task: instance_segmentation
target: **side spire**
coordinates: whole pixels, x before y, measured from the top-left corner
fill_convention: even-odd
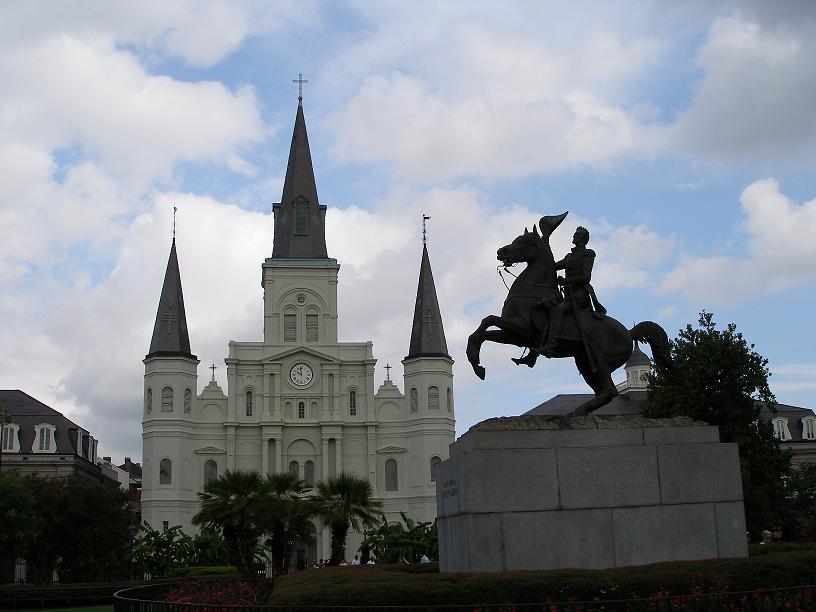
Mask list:
[[[196,359],[196,356],[191,354],[189,338],[175,241],[174,236],[168,261],[160,298],[149,352],[147,357],[162,356],[178,356]]]
[[[405,359],[417,357],[442,356],[450,358],[448,353],[441,315],[434,282],[426,243],[424,239],[416,301],[410,343],[409,352]]]
[[[273,258],[291,258],[324,259],[328,258],[325,237],[325,220],[326,206],[319,204],[301,98],[300,96],[298,104],[281,202],[273,205],[274,221],[274,229]]]

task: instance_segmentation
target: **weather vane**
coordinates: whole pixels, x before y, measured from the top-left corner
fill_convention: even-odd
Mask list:
[[[299,73],[299,78],[296,80],[291,81],[294,83],[298,83],[299,91],[298,100],[302,102],[302,85],[305,83],[309,83],[309,81],[302,78],[302,73]]]
[[[426,221],[432,218],[431,217],[426,215],[423,212],[422,225],[423,244],[426,244],[427,238],[427,234]]]
[[[176,216],[177,208],[175,205],[173,208],[173,227],[172,229],[173,239],[175,239],[176,233]]]

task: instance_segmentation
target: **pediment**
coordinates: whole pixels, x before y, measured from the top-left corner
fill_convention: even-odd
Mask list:
[[[388,454],[403,453],[407,452],[407,448],[395,446],[394,445],[390,445],[381,448],[377,450],[377,454]]]
[[[195,454],[226,454],[226,451],[213,446],[208,446],[194,451]]]
[[[336,363],[341,364],[341,359],[306,346],[297,346],[268,356],[262,359],[262,363],[277,362],[281,361],[293,355],[302,354],[313,357],[323,362]]]

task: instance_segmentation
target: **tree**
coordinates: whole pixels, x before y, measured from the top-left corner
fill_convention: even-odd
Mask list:
[[[436,522],[419,522],[409,518],[401,511],[401,523],[390,523],[383,517],[378,525],[366,531],[364,541],[361,545],[361,550],[367,546],[374,555],[379,563],[396,563],[401,557],[415,561],[417,554],[425,553],[432,557],[438,557],[438,535]]]
[[[136,568],[139,573],[148,575],[152,578],[167,576],[171,568],[184,567],[193,564],[195,553],[194,541],[190,536],[183,532],[180,526],[175,526],[163,531],[154,530],[148,523],[144,522],[141,527],[141,531],[134,544],[133,551]]]
[[[806,462],[792,470],[786,483],[787,497],[790,510],[796,523],[796,536],[800,539],[812,540],[816,534],[816,463]]]
[[[256,471],[228,471],[205,484],[204,492],[198,493],[202,508],[193,518],[193,523],[222,533],[230,560],[244,578],[251,578],[255,576],[255,564],[256,550],[266,527],[263,512],[270,504],[270,496],[265,479]]]
[[[287,574],[295,541],[300,540],[310,542],[313,537],[313,526],[310,519],[315,516],[317,508],[315,504],[304,497],[305,485],[296,475],[288,473],[267,474],[267,486],[270,494],[269,507],[265,513],[267,523],[265,528],[270,535],[267,543],[277,575]]]
[[[768,383],[770,373],[767,360],[750,346],[732,322],[723,330],[717,330],[712,313],[704,311],[700,313],[697,329],[688,324],[672,342],[672,356],[677,368],[677,374],[658,368],[649,377],[649,394],[644,406],[643,415],[654,418],[663,417],[686,416],[718,426],[722,442],[738,443],[739,448],[747,524],[750,532],[757,532],[776,524],[789,524],[789,515],[785,503],[784,483],[790,468],[790,453],[780,448],[770,424],[760,418],[760,408],[763,404],[773,411],[776,402]]]
[[[323,524],[329,527],[331,532],[331,565],[337,565],[342,558],[349,527],[359,531],[374,524],[382,514],[380,501],[374,499],[372,486],[366,478],[348,473],[342,472],[337,475],[317,483],[318,514]]]
[[[17,560],[24,557],[28,548],[28,544],[35,540],[40,533],[41,521],[35,512],[36,501],[31,491],[16,472],[0,474],[0,583],[12,581],[14,576],[14,566]]]

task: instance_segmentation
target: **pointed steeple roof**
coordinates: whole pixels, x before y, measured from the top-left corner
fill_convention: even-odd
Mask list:
[[[415,357],[442,356],[450,358],[446,343],[441,315],[426,244],[423,244],[423,248],[409,352],[405,359],[410,359]]]
[[[325,238],[325,217],[326,207],[319,204],[302,104],[299,99],[281,201],[273,205],[275,225],[272,258],[293,258],[324,259],[328,258]]]
[[[189,338],[183,299],[182,288],[175,242],[173,238],[157,312],[150,348],[147,358],[157,356],[178,356],[196,359],[195,355],[191,354]]]

